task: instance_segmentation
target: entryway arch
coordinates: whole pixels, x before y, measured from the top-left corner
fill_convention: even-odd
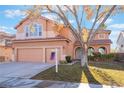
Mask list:
[[[75,58],[77,59],[81,59],[81,55],[82,55],[81,51],[81,47],[77,47],[75,50]]]

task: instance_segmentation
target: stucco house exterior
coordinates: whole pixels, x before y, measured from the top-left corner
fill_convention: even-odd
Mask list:
[[[15,27],[17,30],[16,37],[14,41],[13,42],[14,53],[15,57],[15,61],[22,62],[37,62],[50,63],[54,63],[55,61],[55,57],[56,51],[55,51],[57,48],[57,57],[58,61],[63,60],[65,60],[65,56],[70,56],[74,59],[76,59],[80,58],[80,48],[79,44],[74,37],[70,31],[70,29],[64,27],[59,33],[54,30],[53,28],[56,23],[56,22],[53,21],[42,16],[34,22],[32,24],[32,22],[28,17],[23,20]],[[96,35],[94,39],[91,43],[89,49],[90,50],[96,52],[106,53],[110,53],[110,44],[112,43],[110,39],[109,40],[109,36],[111,32],[110,30],[100,30]],[[31,24],[34,30],[35,31],[30,31],[30,26]]]
[[[12,60],[14,56],[13,54],[12,41],[13,40],[15,36],[13,35],[11,35],[7,33],[1,31],[0,34],[0,59],[1,63],[3,60],[4,62],[8,61],[12,61]]]
[[[116,52],[120,53],[124,53],[124,31],[121,31],[118,37],[116,44],[117,44],[116,51]]]

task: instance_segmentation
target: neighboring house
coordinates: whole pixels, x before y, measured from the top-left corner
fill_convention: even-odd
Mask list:
[[[13,55],[12,41],[12,40],[14,37],[14,36],[4,32],[0,32],[0,61],[12,61]]]
[[[124,31],[122,31],[122,33],[121,31],[119,35],[116,43],[117,43],[116,52],[120,53],[124,53]]]
[[[57,57],[58,61],[61,60],[65,60],[65,56],[70,56],[74,59],[76,59],[80,58],[80,47],[78,42],[76,41],[69,28],[64,28],[59,32],[55,31],[54,27],[57,23],[51,20],[41,16],[41,17],[34,22],[32,23],[30,19],[28,17],[21,21],[16,27],[17,31],[16,35],[16,39],[12,42],[14,42],[13,44],[14,50],[15,60],[21,62],[34,62],[53,63],[55,62],[55,58],[56,50],[57,48]],[[96,35],[93,41],[91,42],[89,50],[92,52],[110,53],[110,47],[111,41],[109,38],[111,31],[107,30],[100,30]]]

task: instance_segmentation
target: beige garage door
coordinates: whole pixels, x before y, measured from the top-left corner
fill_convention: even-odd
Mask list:
[[[47,48],[45,52],[46,52],[46,61],[47,63],[51,63],[54,64],[56,60],[55,56],[56,54],[55,48]],[[58,54],[57,52],[58,56],[58,62],[60,59],[60,49],[58,47]]]
[[[36,49],[38,48],[34,49],[33,48],[31,49],[18,49],[17,56],[18,54],[17,59],[18,61],[23,62],[43,62],[43,53],[42,49]]]

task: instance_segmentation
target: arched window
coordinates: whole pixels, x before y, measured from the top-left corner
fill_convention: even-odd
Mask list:
[[[39,24],[37,23],[32,24],[34,25],[29,24],[31,25],[26,25],[25,27],[26,37],[30,37],[31,35],[31,37],[34,36],[32,37],[38,36],[42,36],[42,26]]]
[[[88,49],[88,54],[89,56],[93,56],[94,50],[94,48],[90,47]]]
[[[106,54],[106,50],[105,47],[101,47],[98,49],[99,53],[104,54]]]

